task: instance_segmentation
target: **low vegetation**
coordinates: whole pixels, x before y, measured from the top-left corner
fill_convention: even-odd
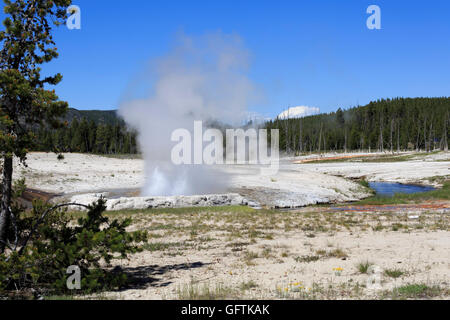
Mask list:
[[[387,295],[394,299],[428,299],[441,296],[447,294],[448,294],[448,290],[435,285],[434,286],[430,286],[426,284],[420,284],[410,284],[402,286],[395,288],[391,293],[390,291]]]
[[[421,149],[430,152],[435,149],[448,150],[448,126],[450,97],[443,98],[406,98],[384,99],[371,102],[367,105],[350,108],[346,110],[339,109],[335,112],[310,116],[296,119],[284,119],[278,118],[266,123],[267,129],[279,129],[280,135],[280,147],[286,151],[300,153],[313,151],[317,152],[357,150],[365,150],[392,151]],[[404,161],[392,156],[387,157],[382,161]]]
[[[34,298],[58,294],[89,293],[120,288],[127,284],[127,275],[110,268],[111,261],[118,258],[125,259],[130,253],[135,253],[143,249],[138,244],[147,240],[145,231],[126,232],[126,228],[133,222],[129,218],[111,221],[102,214],[106,209],[104,200],[100,199],[97,203],[92,204],[85,216],[74,221],[67,215],[66,211],[35,201],[32,212],[27,212],[19,207],[15,207],[16,222],[12,224],[15,228],[8,233],[14,237],[6,252],[0,256],[0,297],[15,298]],[[80,287],[73,291],[67,285],[67,281],[72,272],[66,272],[70,266],[75,266],[79,269],[81,277]]]
[[[324,299],[357,298],[364,294],[365,277],[372,262],[362,261],[357,267],[357,273],[350,267],[358,257],[353,250],[331,240],[335,234],[362,234],[374,231],[388,233],[420,232],[449,231],[449,220],[446,215],[423,212],[418,219],[409,219],[407,213],[382,213],[346,212],[326,210],[322,207],[299,211],[259,210],[238,206],[227,207],[127,210],[101,213],[101,219],[115,221],[119,233],[135,230],[146,233],[146,238],[135,238],[133,249],[126,250],[126,255],[139,251],[152,257],[152,265],[159,259],[184,259],[199,255],[206,255],[214,259],[237,258],[224,272],[231,279],[244,270],[252,270],[264,265],[282,265],[292,263],[300,270],[317,265],[329,264],[328,277],[351,280],[344,288],[338,283],[317,283],[314,287],[294,288],[281,292],[263,292],[265,285],[253,278],[241,278],[237,281],[213,286],[209,280],[211,275],[199,282],[193,281],[185,285],[177,284],[175,296],[169,298],[190,299],[203,299],[242,298],[254,294],[275,298]],[[120,262],[122,249],[111,244],[110,268],[105,264],[92,265],[82,272],[92,272],[93,283],[83,282],[86,292],[94,292],[100,289],[126,288],[133,276],[132,272],[115,268]],[[45,287],[39,294],[55,297],[78,298],[63,288],[66,274],[62,274],[57,286],[47,278],[42,278],[35,284],[27,283],[23,288]],[[70,230],[94,220],[91,212],[60,212],[58,217],[63,218],[66,224],[55,223],[58,230]],[[397,279],[402,282],[407,281],[410,270],[392,268],[384,271],[384,279]],[[278,241],[287,237],[299,237],[304,240],[302,251],[293,250],[289,243],[283,244]],[[409,298],[413,295],[403,290],[385,293],[382,298]],[[78,245],[68,246],[77,252],[74,257],[80,257],[86,253]],[[92,248],[96,248],[98,235],[92,232]],[[9,295],[12,291],[12,283],[2,289]],[[416,299],[434,294],[434,289],[422,295],[418,294]],[[3,267],[1,274],[11,274],[11,269]],[[50,250],[57,251],[57,243],[53,243]],[[317,246],[320,239],[331,239]],[[37,245],[43,238],[32,241]],[[32,218],[32,213],[22,216]],[[102,293],[94,297],[103,298]],[[112,278],[119,275],[126,278]],[[21,277],[27,280],[28,274]],[[438,294],[446,294],[441,290]],[[98,274],[93,270],[100,270]]]
[[[404,275],[405,273],[405,272],[399,269],[386,269],[384,272],[385,275],[391,278],[398,278]]]
[[[372,262],[366,261],[358,264],[357,267],[358,271],[362,274],[367,274],[370,268],[373,264]]]
[[[228,287],[221,283],[217,284],[210,284],[208,283],[204,284],[200,284],[190,283],[177,289],[177,299],[182,300],[219,300],[232,299],[237,297],[238,293],[235,289]]]

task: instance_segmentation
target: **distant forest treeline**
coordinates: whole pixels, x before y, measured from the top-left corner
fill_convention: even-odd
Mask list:
[[[266,129],[280,129],[280,148],[290,153],[359,150],[376,151],[421,150],[431,151],[437,149],[448,150],[450,98],[395,98],[372,102],[365,106],[356,107],[345,110],[339,109],[334,113],[323,114],[297,119],[276,119],[266,123]]]
[[[42,127],[37,130],[37,151],[75,152],[103,154],[134,154],[138,153],[136,141],[136,133],[127,129],[125,123],[118,118],[107,119],[109,121],[100,121],[98,118],[89,120],[83,116],[80,121],[77,116],[71,120],[68,125],[62,128],[50,130]]]
[[[379,100],[364,106],[359,106],[345,110],[339,109],[334,113],[322,114],[296,119],[277,119],[265,123],[266,129],[280,129],[280,149],[292,153],[362,150],[366,151],[431,150],[439,149],[448,150],[450,115],[450,98],[396,98]],[[43,128],[37,129],[37,151],[75,152],[103,154],[135,154],[139,152],[136,140],[136,132],[129,130],[122,119],[118,117],[115,111],[83,111],[70,109],[65,120],[69,121],[66,127],[54,130]]]

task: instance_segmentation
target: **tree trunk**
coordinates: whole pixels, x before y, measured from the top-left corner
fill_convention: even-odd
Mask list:
[[[299,123],[300,128],[299,131],[299,150],[301,154],[303,151],[302,133],[302,122],[300,118]]]
[[[419,150],[420,129],[420,122],[417,123],[417,127],[418,131],[417,129],[416,144],[416,152],[420,151]]]
[[[432,121],[430,125],[429,138],[429,148],[428,152],[432,152],[434,149],[434,144],[433,146],[434,140],[432,134],[433,130]]]
[[[345,136],[345,141],[344,148],[344,152],[347,153],[347,148],[348,150],[347,145],[348,136],[347,127],[345,127],[345,134],[344,132]]]
[[[289,137],[290,129],[289,131],[290,121],[290,107],[288,107],[288,111],[287,118],[285,117],[284,121],[285,127],[285,150],[288,155],[290,152],[290,141]]]
[[[384,146],[383,129],[383,118],[381,114],[380,117],[380,128],[379,143],[379,147],[378,145],[379,152],[384,152]]]
[[[295,133],[296,129],[296,125],[294,122],[292,133],[292,150],[294,153],[295,154],[297,150],[296,147],[297,147],[296,144],[296,137]]]
[[[4,253],[5,246],[7,239],[7,232],[9,225],[10,215],[10,211],[12,188],[13,161],[12,157],[5,157],[4,159],[2,177],[1,193],[0,206],[0,253]]]
[[[395,153],[393,151],[393,140],[394,124],[394,119],[392,119],[391,122],[390,139],[390,150],[391,154]]]
[[[424,122],[423,136],[424,142],[424,150],[427,151],[427,139],[426,135],[427,127],[427,120],[425,117]]]
[[[384,152],[384,144],[383,131],[383,127],[381,123],[380,124],[380,128],[379,145],[379,152]]]
[[[322,124],[321,122],[320,130],[319,139],[318,150],[319,154],[321,153],[321,149],[322,135]]]
[[[448,113],[445,119],[444,120],[444,127],[442,136],[441,141],[441,147],[440,145],[441,150],[448,151],[448,146],[447,135],[448,135],[447,131]]]

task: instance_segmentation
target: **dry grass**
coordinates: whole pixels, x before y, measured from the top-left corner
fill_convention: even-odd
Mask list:
[[[120,219],[134,218],[130,230],[145,229],[150,233],[149,242],[143,245],[145,252],[140,255],[153,264],[180,264],[176,261],[192,261],[196,259],[213,262],[204,266],[201,272],[195,273],[201,281],[204,277],[207,282],[192,282],[185,284],[175,281],[164,294],[163,298],[176,299],[251,299],[255,298],[272,299],[358,299],[375,297],[365,287],[366,271],[372,263],[377,263],[378,256],[374,255],[370,262],[356,255],[358,239],[349,246],[332,240],[338,235],[375,235],[379,236],[408,233],[449,232],[449,215],[430,212],[421,214],[419,219],[409,219],[407,213],[379,213],[339,212],[323,210],[319,212],[306,212],[267,210],[256,210],[246,207],[220,207],[215,208],[163,209],[156,210],[107,212],[107,215]],[[314,283],[307,285],[289,286],[297,280],[279,284],[280,289],[265,283],[267,273],[280,266],[298,275],[304,274],[304,270],[312,270],[325,265],[329,266],[326,270],[322,268]],[[394,280],[406,283],[410,276],[428,272],[424,267],[420,270],[387,268],[382,272],[386,281]],[[391,289],[376,295],[375,298],[407,298],[414,295],[408,291]],[[419,298],[445,293],[445,287],[440,290],[431,289],[415,295]],[[332,269],[341,267],[343,263],[347,263],[342,272],[337,273]],[[161,273],[160,278],[163,284],[168,275]],[[184,274],[193,276],[192,270],[186,269]],[[289,239],[302,239],[294,245]],[[424,283],[429,288],[435,288],[433,283]],[[73,217],[79,217],[83,213],[73,213]],[[395,260],[388,262],[393,266],[397,265]],[[181,277],[179,272],[170,277]],[[289,279],[290,274],[280,275]]]

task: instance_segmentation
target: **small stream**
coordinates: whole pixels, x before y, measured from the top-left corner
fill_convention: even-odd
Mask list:
[[[409,184],[394,183],[388,182],[369,182],[369,187],[375,191],[377,195],[385,197],[391,197],[398,193],[409,194],[426,192],[436,190],[434,187]]]

